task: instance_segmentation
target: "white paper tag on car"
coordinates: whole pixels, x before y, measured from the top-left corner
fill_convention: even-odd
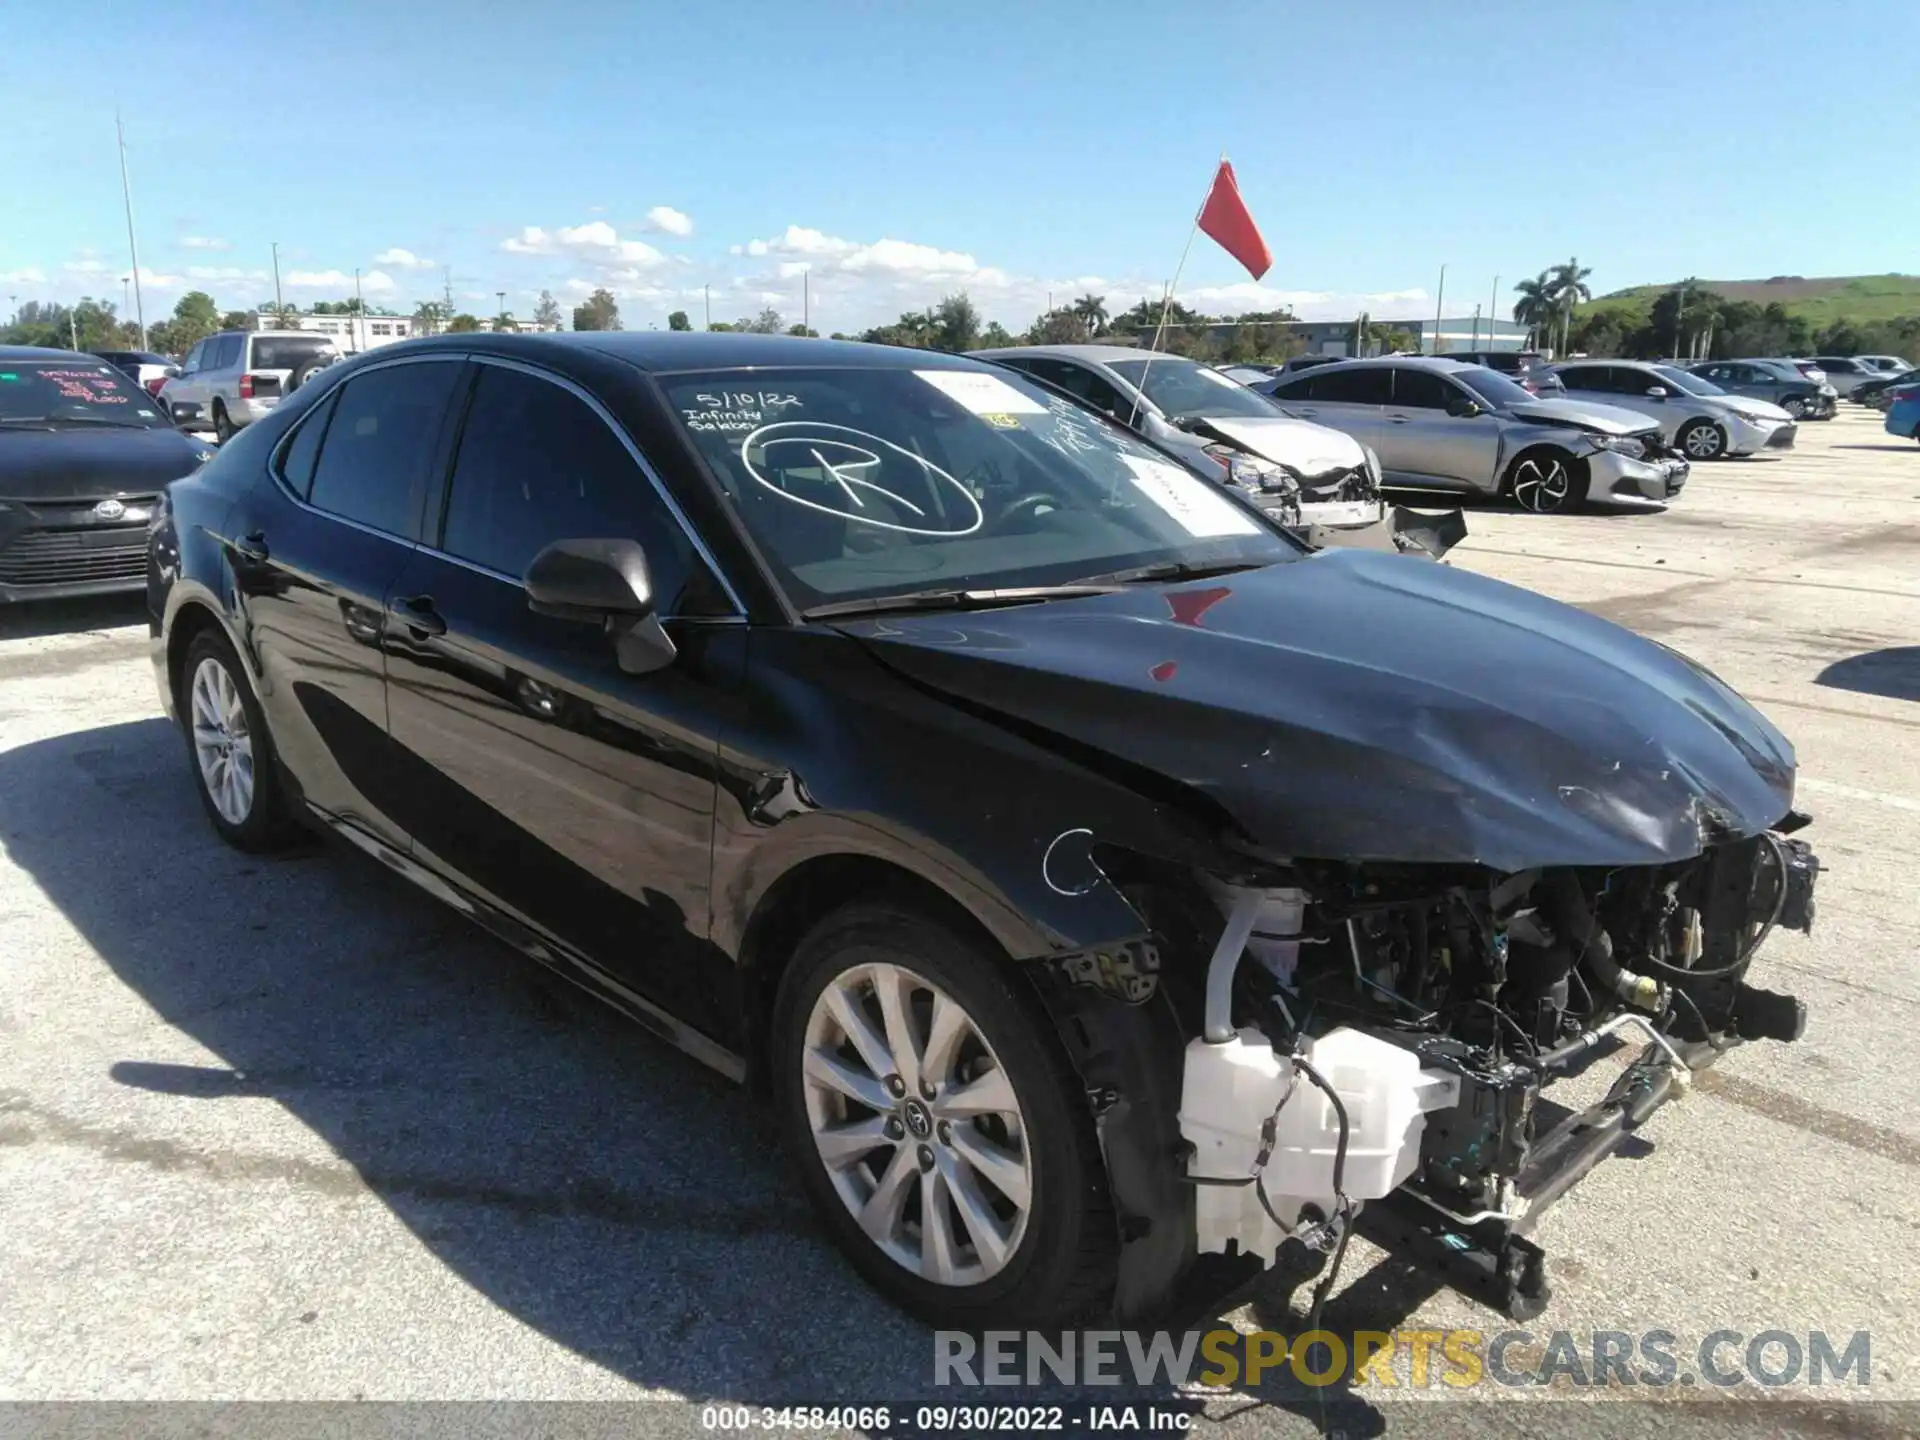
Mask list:
[[[942,392],[976,415],[1045,414],[1046,407],[995,375],[962,370],[930,370],[914,372],[918,377]]]
[[[1260,526],[1225,497],[1202,480],[1169,463],[1133,456],[1121,457],[1133,476],[1133,484],[1149,499],[1171,516],[1191,537],[1202,538],[1261,533]]]

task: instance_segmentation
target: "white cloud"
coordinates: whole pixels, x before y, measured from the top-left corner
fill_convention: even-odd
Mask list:
[[[265,270],[252,270],[236,267],[189,266],[185,269],[187,277],[196,281],[216,283],[265,283],[269,277]]]
[[[570,255],[600,264],[623,264],[629,266],[652,266],[665,263],[666,257],[658,250],[642,241],[621,238],[611,224],[603,220],[550,231],[538,226],[525,226],[519,235],[505,240],[500,248],[509,253],[525,255]]]
[[[767,240],[758,239],[729,247],[732,254],[759,257],[773,254],[819,256],[845,255],[862,248],[855,242],[828,235],[812,228],[790,225],[781,236]]]
[[[79,276],[107,275],[115,269],[92,255],[84,255],[80,258],[65,262],[62,268],[71,274]]]
[[[200,250],[226,251],[232,248],[231,242],[221,238],[188,235],[179,238],[178,243],[182,248]]]
[[[651,208],[646,214],[646,228],[683,238],[692,234],[694,227],[692,219],[685,213],[667,205],[658,205]]]
[[[404,269],[416,269],[433,268],[436,262],[431,259],[419,256],[403,248],[391,247],[372,257],[376,265],[388,265]]]
[[[284,282],[288,288],[350,292],[355,288],[355,276],[336,269],[321,271],[295,270],[286,275]],[[393,278],[378,269],[361,274],[358,281],[362,294],[384,294],[397,289]]]
[[[38,285],[46,283],[47,278],[44,272],[35,267],[26,267],[10,271],[0,272],[0,283],[9,284]]]

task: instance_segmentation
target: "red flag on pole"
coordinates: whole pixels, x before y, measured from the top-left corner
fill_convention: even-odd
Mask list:
[[[1198,219],[1198,227],[1244,266],[1257,282],[1272,264],[1271,254],[1241,197],[1231,164],[1223,157]]]

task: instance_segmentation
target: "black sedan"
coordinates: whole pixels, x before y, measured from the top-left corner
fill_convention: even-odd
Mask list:
[[[152,399],[113,365],[96,357],[48,349],[0,346],[0,602],[143,589],[146,575],[146,533],[150,510],[165,483],[193,471],[213,450],[177,431]]]
[[[1736,694],[1680,655],[1585,613],[1466,572],[1360,550],[1308,551],[1246,500],[1194,475],[1148,442],[1013,373],[951,355],[796,338],[621,333],[445,336],[392,346],[331,369],[169,489],[150,541],[154,665],[209,821],[236,848],[270,851],[305,824],[336,834],[722,1072],[769,1088],[800,1180],[855,1266],[893,1299],[937,1323],[1055,1325],[1097,1309],[1137,1318],[1267,1263],[1331,1284],[1360,1206],[1380,1204],[1497,1304],[1528,1314],[1545,1295],[1531,1224],[1696,1070],[1742,1039],[1797,1037],[1798,1003],[1745,983],[1764,932],[1810,925],[1814,859],[1795,838],[1792,747]],[[1638,1032],[1648,1048],[1601,1103],[1548,1128],[1535,1095],[1609,1036]]]

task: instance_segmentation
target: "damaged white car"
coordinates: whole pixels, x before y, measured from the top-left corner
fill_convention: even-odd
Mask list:
[[[1259,507],[1315,545],[1356,545],[1428,554],[1437,558],[1466,532],[1460,515],[1427,516],[1390,506],[1382,499],[1380,460],[1372,449],[1342,431],[1293,417],[1217,369],[1180,356],[1114,345],[1085,344],[1017,347],[977,351],[974,355],[1041,380],[1174,454],[1197,473],[1248,494]]]

